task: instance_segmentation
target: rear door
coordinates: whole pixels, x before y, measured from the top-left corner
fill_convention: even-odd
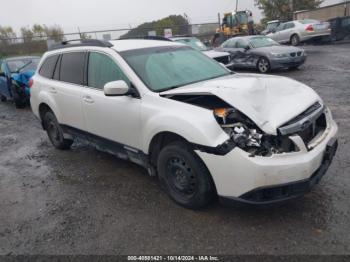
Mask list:
[[[56,104],[59,111],[59,122],[64,125],[78,129],[83,130],[85,129],[85,125],[83,117],[81,101],[82,93],[84,89],[83,82],[84,84],[84,69],[87,52],[69,52],[61,54],[54,72],[52,76],[53,80],[50,81],[45,85]]]
[[[285,23],[282,31],[280,31],[280,41],[284,43],[285,43],[289,42],[292,35],[294,31],[295,26],[294,22],[287,22],[289,23]]]

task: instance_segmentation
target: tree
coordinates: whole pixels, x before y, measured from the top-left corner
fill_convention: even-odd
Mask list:
[[[25,43],[32,42],[34,35],[33,31],[30,28],[26,27],[21,27],[20,29],[24,44]]]
[[[307,10],[314,9],[320,6],[324,0],[256,0],[255,3],[259,8],[259,9],[263,10],[265,17],[264,22],[272,20],[293,20],[293,12],[300,10]]]
[[[45,30],[44,26],[43,26],[39,24],[34,24],[32,27],[32,31],[35,37],[41,39],[45,37]]]
[[[63,41],[64,37],[64,32],[62,28],[58,25],[56,25],[48,27],[45,24],[44,26],[44,30],[46,35],[48,39],[55,40],[53,41],[59,42]]]
[[[13,42],[17,36],[15,32],[13,31],[12,27],[4,27],[0,26],[0,39],[1,43],[5,44],[9,44]]]
[[[133,37],[146,36],[147,35],[149,31],[156,31],[157,36],[162,36],[164,33],[164,29],[169,28],[171,28],[174,35],[181,35],[188,34],[189,26],[188,20],[184,17],[180,15],[172,15],[170,16],[157,21],[149,22],[140,25],[136,28],[132,29],[126,34],[120,37],[123,38],[128,38]]]

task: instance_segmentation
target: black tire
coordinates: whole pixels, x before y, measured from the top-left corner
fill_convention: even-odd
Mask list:
[[[47,132],[49,138],[54,147],[61,150],[69,150],[73,142],[73,140],[64,138],[62,129],[58,122],[56,117],[55,116],[52,111],[46,111],[43,117],[43,122],[45,129]]]
[[[5,96],[1,95],[0,94],[0,98],[1,102],[6,102],[7,100],[7,98]]]
[[[267,73],[271,71],[271,68],[270,63],[268,59],[264,57],[262,57],[258,60],[257,65],[257,70],[261,73]]]
[[[290,43],[294,46],[298,46],[300,43],[300,38],[297,34],[293,34],[290,39]]]
[[[23,92],[20,92],[20,88],[22,87],[19,87],[14,84],[12,84],[11,89],[12,94],[14,103],[16,108],[20,109],[25,108],[27,104],[27,100]]]
[[[184,207],[192,209],[198,209],[206,206],[214,199],[216,190],[209,172],[204,164],[201,160],[185,142],[174,142],[164,147],[159,154],[157,167],[160,180],[168,194],[174,201]]]

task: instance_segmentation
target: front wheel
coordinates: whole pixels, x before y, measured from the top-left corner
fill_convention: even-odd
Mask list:
[[[298,46],[300,43],[300,39],[298,35],[296,34],[295,34],[291,36],[291,40],[290,41],[293,46]]]
[[[65,150],[70,149],[71,146],[73,142],[73,140],[69,139],[65,139],[63,133],[62,129],[59,124],[55,116],[52,111],[47,111],[44,115],[43,119],[43,123],[46,131],[50,140],[54,147],[61,150]]]
[[[206,206],[214,199],[215,193],[215,187],[210,176],[209,172],[201,160],[185,142],[175,142],[163,148],[160,153],[158,159],[158,171],[159,177],[169,196],[177,203],[187,208],[196,209]]]
[[[259,59],[257,64],[257,68],[260,73],[268,73],[271,69],[270,63],[268,59],[264,57],[263,57]]]

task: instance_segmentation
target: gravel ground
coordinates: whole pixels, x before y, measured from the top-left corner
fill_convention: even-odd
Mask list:
[[[16,110],[11,103],[0,103],[0,255],[13,254],[194,254],[350,254],[350,207],[349,203],[350,189],[350,143],[350,44],[329,46],[307,46],[308,62],[299,70],[288,72],[276,72],[296,79],[313,87],[331,108],[340,128],[340,145],[338,153],[328,173],[317,187],[303,199],[273,209],[261,209],[224,207],[217,203],[201,211],[189,211],[174,204],[160,188],[156,179],[148,176],[145,170],[133,164],[120,160],[82,144],[75,144],[72,150],[63,152],[53,149],[39,123],[29,110]]]

